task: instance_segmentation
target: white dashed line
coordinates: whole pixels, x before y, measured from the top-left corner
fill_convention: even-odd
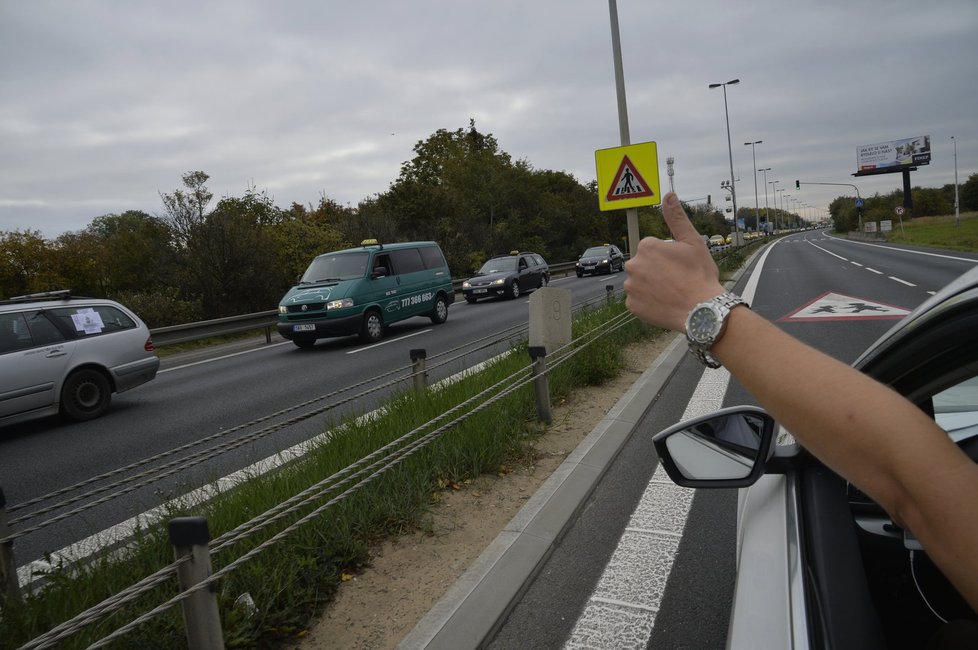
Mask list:
[[[869,267],[865,267],[866,269],[867,270],[876,274],[883,275],[884,273],[882,272]]]
[[[851,264],[861,267],[863,267],[863,265],[859,263],[854,261],[850,261]]]
[[[890,279],[910,287],[916,287],[917,285],[893,276],[888,276]]]

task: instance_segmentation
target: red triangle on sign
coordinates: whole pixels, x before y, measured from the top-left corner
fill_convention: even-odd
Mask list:
[[[646,182],[630,159],[625,155],[610,187],[606,197],[606,201],[611,201],[644,197],[649,196],[654,196],[654,192]]]

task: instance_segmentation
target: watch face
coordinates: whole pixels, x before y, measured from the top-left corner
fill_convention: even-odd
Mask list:
[[[687,328],[687,335],[694,341],[701,343],[710,343],[717,332],[720,320],[719,315],[711,306],[702,306],[695,309],[689,316]]]

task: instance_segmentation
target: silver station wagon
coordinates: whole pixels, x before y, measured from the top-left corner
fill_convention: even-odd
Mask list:
[[[0,302],[0,426],[60,413],[77,422],[101,416],[109,407],[112,393],[125,391],[152,380],[158,371],[160,362],[154,351],[148,328],[134,313],[112,300],[72,297],[68,290],[21,296]]]

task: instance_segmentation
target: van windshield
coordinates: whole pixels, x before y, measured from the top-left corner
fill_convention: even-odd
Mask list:
[[[369,252],[358,252],[330,254],[323,255],[314,259],[301,278],[300,284],[306,284],[327,281],[336,281],[363,278],[366,274]]]

